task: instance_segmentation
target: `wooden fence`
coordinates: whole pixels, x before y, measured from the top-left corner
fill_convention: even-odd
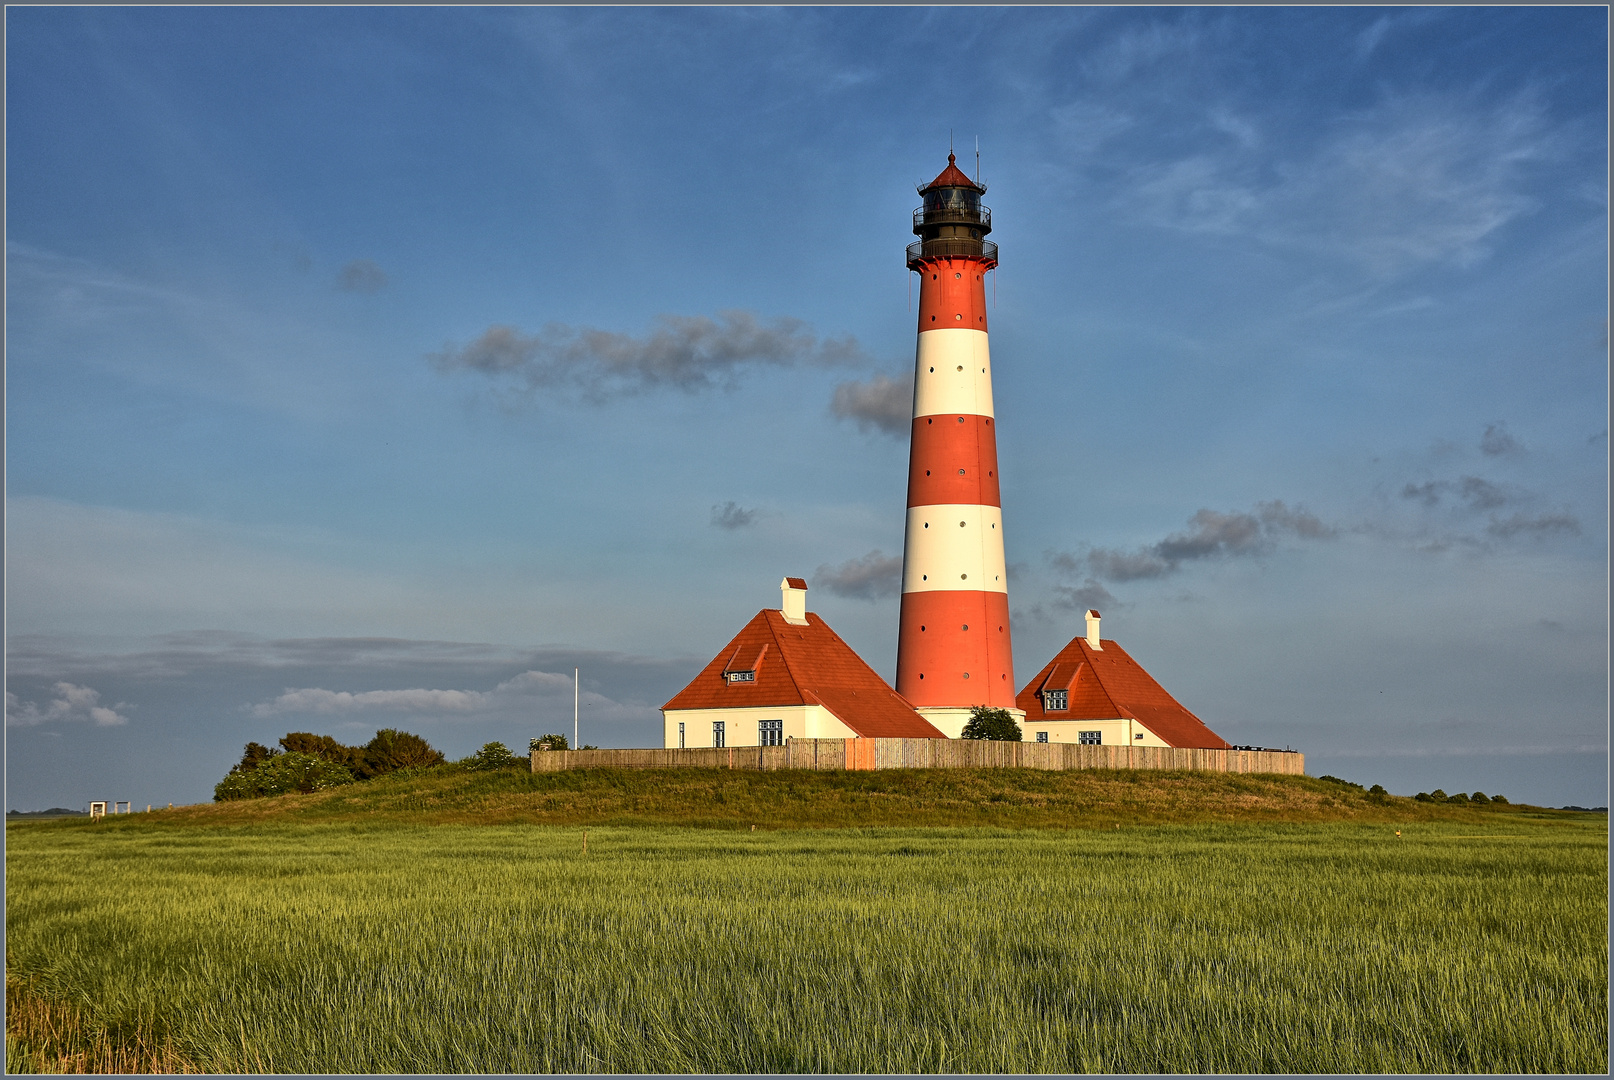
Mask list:
[[[790,739],[782,746],[674,749],[617,749],[570,751],[532,751],[533,772],[583,768],[691,768],[855,770],[906,768],[1028,768],[1046,770],[1109,769],[1197,770],[1210,772],[1304,774],[1304,755],[1299,752],[1146,747],[937,739]]]

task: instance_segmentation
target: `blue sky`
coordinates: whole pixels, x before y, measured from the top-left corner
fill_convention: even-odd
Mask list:
[[[1309,768],[1408,794],[1438,786],[1551,804],[1604,805],[1607,785],[1607,24],[1602,8],[735,9],[193,8],[14,8],[7,11],[7,808],[203,801],[246,742],[307,729],[361,742],[382,725],[415,730],[452,755],[570,727],[570,672],[583,667],[584,739],[603,745],[653,745],[658,709],[792,574],[809,577],[809,602],[886,678],[893,676],[907,449],[902,433],[915,326],[902,254],[917,185],[942,169],[950,136],[973,172],[975,139],[1003,258],[989,293],[1017,677],[1024,682],[1100,607],[1105,630],[1228,740],[1305,749]]]

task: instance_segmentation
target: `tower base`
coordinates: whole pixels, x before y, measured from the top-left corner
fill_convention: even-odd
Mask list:
[[[958,739],[970,718],[971,707],[936,707],[918,706],[914,709],[930,723],[941,731],[950,739]],[[1016,708],[1006,709],[1023,731],[1027,714],[1024,710]]]

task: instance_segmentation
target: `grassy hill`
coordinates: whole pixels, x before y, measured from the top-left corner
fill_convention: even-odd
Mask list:
[[[262,823],[385,821],[406,824],[688,825],[711,828],[774,829],[856,826],[991,826],[1017,828],[1108,828],[1181,823],[1495,821],[1499,815],[1576,816],[1532,807],[1443,805],[1369,793],[1352,785],[1316,777],[1131,770],[1040,771],[1025,769],[897,770],[834,772],[685,769],[592,769],[532,774],[522,769],[476,772],[454,765],[410,771],[317,793],[191,806],[108,820],[109,825],[159,822],[182,826],[226,826]]]

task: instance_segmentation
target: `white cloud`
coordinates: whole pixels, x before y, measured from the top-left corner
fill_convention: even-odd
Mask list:
[[[367,713],[386,713],[465,717],[528,710],[533,699],[572,698],[573,676],[530,669],[496,685],[491,691],[419,688],[354,692],[312,688],[290,688],[272,700],[252,705],[252,715],[261,719],[284,714],[339,716]],[[646,708],[617,702],[598,693],[583,692],[580,703],[590,706],[590,719],[641,719]]]
[[[1378,276],[1391,276],[1413,266],[1442,263],[1465,267],[1484,259],[1502,228],[1538,209],[1539,201],[1525,192],[1530,167],[1559,154],[1558,136],[1548,129],[1542,109],[1526,95],[1483,111],[1435,96],[1388,98],[1373,108],[1337,118],[1312,147],[1273,157],[1253,122],[1217,106],[1206,115],[1205,128],[1230,136],[1173,160],[1133,161],[1120,199],[1134,214],[1157,225],[1193,232],[1246,235],[1265,243],[1349,258]]]
[[[128,722],[128,718],[117,710],[130,708],[129,704],[120,702],[113,709],[101,705],[99,692],[89,687],[62,681],[54,685],[55,696],[43,707],[34,702],[23,702],[11,691],[6,692],[6,721],[8,726],[29,726],[59,722],[89,722],[101,727],[122,725]]]

